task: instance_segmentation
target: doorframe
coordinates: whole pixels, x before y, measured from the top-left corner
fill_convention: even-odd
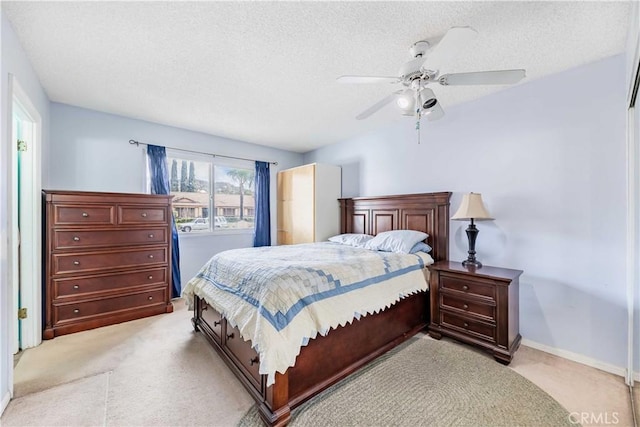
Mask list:
[[[25,242],[29,240],[26,252],[27,256],[22,257],[23,268],[33,272],[31,286],[21,286],[21,308],[27,308],[28,317],[22,320],[21,329],[22,335],[20,341],[22,349],[34,347],[40,344],[42,340],[42,254],[41,250],[42,234],[41,226],[42,210],[41,193],[42,189],[41,170],[42,118],[27,94],[22,88],[15,76],[9,73],[10,118],[14,115],[13,107],[15,101],[27,113],[33,124],[34,138],[30,142],[31,148],[24,152],[33,166],[30,171],[30,197],[22,201],[25,208],[31,213],[25,217],[27,224],[22,226],[30,231],[30,239],[21,239]],[[10,139],[9,148],[11,155],[11,164],[9,168],[9,200],[15,201],[17,196],[15,192],[18,180],[17,172],[14,168],[17,160],[17,152],[14,142]],[[15,216],[12,208],[9,213],[9,221],[10,231],[9,235],[10,259],[13,259],[13,253],[17,244],[13,237],[18,226],[18,220]],[[9,277],[14,277],[14,268],[20,268],[20,265],[9,265]],[[13,135],[13,119],[8,127],[11,139]],[[14,322],[18,321],[16,312],[12,316]],[[13,295],[10,296],[11,304],[13,304]],[[9,291],[13,294],[13,285]],[[12,329],[12,334],[15,329],[15,323]]]
[[[636,327],[635,312],[637,308],[637,300],[640,289],[640,185],[640,121],[637,102],[639,93],[640,79],[640,32],[635,29],[640,21],[640,8],[638,4],[634,4],[630,20],[631,24],[627,44],[628,54],[632,55],[627,65],[627,90],[626,109],[627,113],[626,122],[627,189],[626,242],[626,282],[628,325],[627,350],[627,365],[625,381],[628,386],[633,387],[638,374],[634,372],[636,358],[640,357],[640,348],[635,347],[638,343],[635,336],[640,332]]]

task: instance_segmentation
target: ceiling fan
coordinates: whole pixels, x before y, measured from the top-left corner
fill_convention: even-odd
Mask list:
[[[441,68],[472,40],[477,36],[477,31],[470,27],[451,27],[436,46],[431,49],[431,44],[427,41],[422,40],[415,43],[410,47],[409,51],[413,59],[402,66],[397,77],[387,76],[369,76],[347,75],[342,76],[337,79],[339,83],[382,83],[401,84],[405,87],[392,93],[356,116],[358,120],[365,119],[385,106],[395,100],[403,115],[416,116],[417,122],[415,128],[419,130],[420,117],[425,116],[431,121],[441,118],[444,112],[433,91],[426,86],[435,83],[442,85],[493,85],[512,84],[516,83],[525,77],[525,70],[521,69],[440,74]]]

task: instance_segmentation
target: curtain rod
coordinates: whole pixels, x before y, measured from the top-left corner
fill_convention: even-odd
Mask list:
[[[217,157],[233,159],[249,161],[255,161],[257,160],[239,157],[223,155],[196,151],[184,149],[175,148],[171,147],[164,147],[173,150],[187,152],[197,154],[201,154],[210,155],[214,157]],[[148,145],[150,144],[140,142],[132,139],[129,140],[129,144],[138,146],[141,145]],[[270,161],[266,163],[272,164],[277,166],[278,162]]]

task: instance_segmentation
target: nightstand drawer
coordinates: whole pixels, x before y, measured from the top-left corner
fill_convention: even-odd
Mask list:
[[[446,310],[441,310],[440,323],[444,326],[454,330],[460,330],[465,333],[488,341],[495,342],[496,338],[496,326],[486,324],[465,318],[452,313]]]
[[[444,291],[454,291],[483,298],[489,298],[495,301],[495,295],[496,289],[495,285],[482,283],[482,282],[475,281],[455,275],[450,275],[443,273],[440,279],[440,288]]]
[[[481,318],[481,319],[495,322],[495,305],[485,304],[475,302],[462,298],[458,298],[448,295],[440,294],[440,307],[443,309],[448,309],[454,311],[459,310],[469,315]]]

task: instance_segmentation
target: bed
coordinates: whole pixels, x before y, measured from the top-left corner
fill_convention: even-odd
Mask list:
[[[210,295],[194,295],[192,300],[194,315],[192,321],[195,330],[201,332],[244,385],[258,405],[260,416],[267,425],[280,426],[288,423],[292,409],[353,372],[362,366],[426,328],[429,322],[429,306],[428,293],[424,291],[410,291],[401,299],[382,311],[362,316],[350,322],[341,322],[342,326],[333,327],[327,332],[323,331],[300,349],[293,366],[272,375],[261,374],[261,360],[251,341],[244,341],[236,322],[230,322],[213,307]],[[448,256],[449,192],[395,196],[339,199],[341,218],[341,233],[360,233],[376,235],[388,230],[412,230],[423,231],[429,235],[426,242],[432,247],[431,256],[434,261],[446,260]]]

